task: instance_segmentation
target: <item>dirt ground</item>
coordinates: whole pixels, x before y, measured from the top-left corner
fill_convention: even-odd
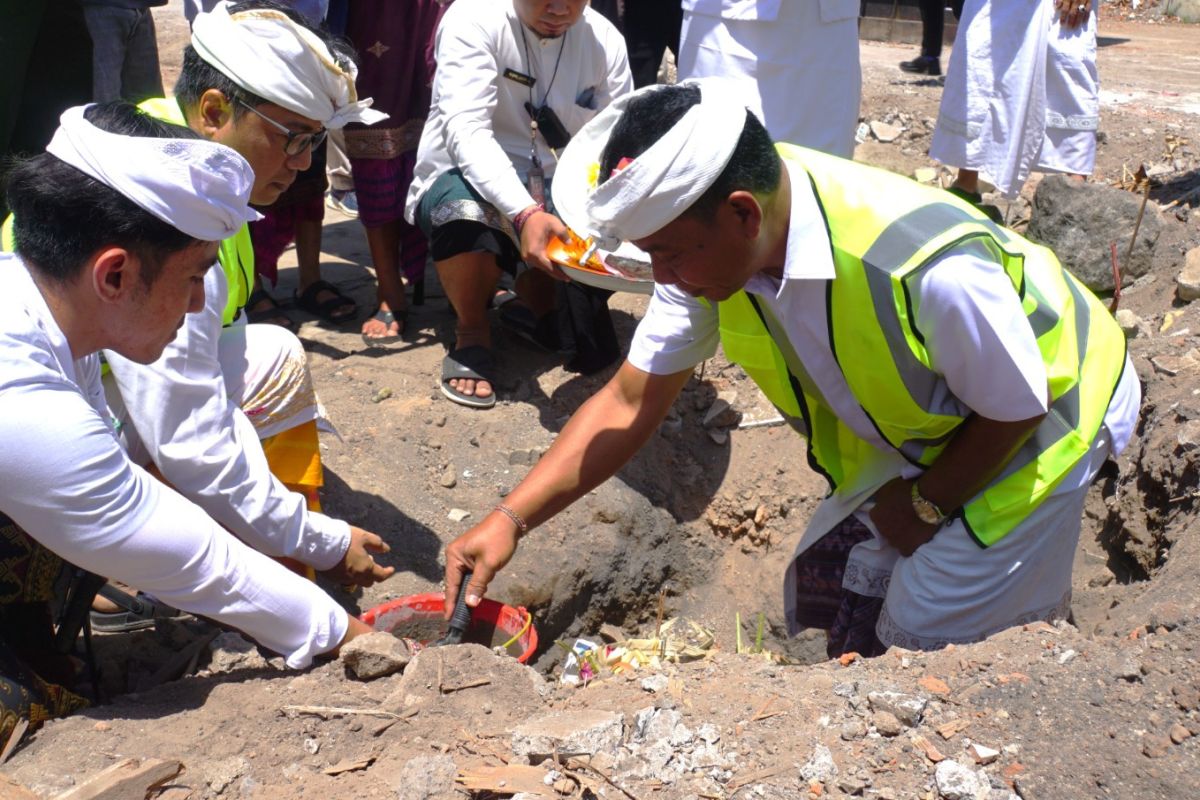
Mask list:
[[[41,797],[51,797],[127,756],[183,761],[173,798],[508,797],[520,782],[526,797],[691,798],[860,796],[874,798],[1181,798],[1200,797],[1200,600],[1194,590],[1200,555],[1195,523],[1200,479],[1200,311],[1176,298],[1175,279],[1200,233],[1200,29],[1106,3],[1101,32],[1102,127],[1095,181],[1119,185],[1143,163],[1152,173],[1150,212],[1165,222],[1150,273],[1125,286],[1120,303],[1142,321],[1129,346],[1146,395],[1141,422],[1132,445],[1091,490],[1076,560],[1073,624],[1026,626],[978,643],[928,654],[894,650],[874,661],[826,662],[817,636],[785,641],[780,575],[825,483],[806,469],[802,442],[785,427],[705,428],[701,422],[719,394],[751,424],[774,416],[750,381],[718,356],[696,374],[658,437],[622,472],[528,539],[491,594],[531,610],[543,643],[531,670],[473,645],[424,651],[400,674],[367,683],[349,678],[337,661],[297,674],[225,635],[174,668],[199,674],[164,683],[163,663],[209,634],[202,622],[175,623],[125,637],[97,637],[109,703],[47,726],[26,740],[1,769]],[[385,536],[398,574],[359,596],[328,587],[349,608],[365,610],[394,598],[439,589],[441,549],[509,491],[550,444],[573,410],[609,377],[567,374],[555,359],[496,327],[501,402],[482,413],[446,402],[435,385],[453,317],[432,281],[400,347],[365,348],[355,323],[338,330],[307,319],[301,331],[319,393],[342,436],[323,438],[326,510]],[[892,142],[868,134],[855,157],[908,175],[936,165],[926,155],[942,87],[895,69],[912,48],[864,41],[862,119],[903,128]],[[708,658],[569,686],[557,682],[563,642],[615,625],[617,638],[653,635],[659,614],[692,618],[716,637]],[[373,304],[373,275],[360,223],[329,210],[323,245],[323,275],[354,294],[364,314]],[[177,0],[157,12],[165,75],[173,76],[184,31]],[[510,762],[506,785],[467,794],[452,778]],[[645,298],[618,294],[610,305],[626,342],[645,307]],[[736,652],[736,612],[749,642],[761,611],[764,646],[793,663]],[[555,749],[560,753],[530,786],[516,767]],[[1007,211],[1010,225],[1024,229],[1036,180]],[[277,297],[290,298],[295,282],[294,254],[286,255]]]

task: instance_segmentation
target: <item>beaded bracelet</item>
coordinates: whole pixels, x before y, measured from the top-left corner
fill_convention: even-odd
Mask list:
[[[524,225],[528,220],[531,217],[536,213],[544,211],[545,207],[543,203],[539,203],[520,212],[513,220],[513,224],[517,234],[520,236]]]
[[[528,530],[528,526],[524,518],[515,511],[506,505],[502,503],[495,506],[494,510],[503,514],[509,518],[517,527],[519,532],[519,536],[523,536]]]

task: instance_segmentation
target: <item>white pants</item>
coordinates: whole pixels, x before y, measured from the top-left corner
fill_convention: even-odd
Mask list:
[[[931,142],[930,157],[950,166],[974,170],[1009,198],[1017,196],[1032,170],[1088,175],[1093,171],[1099,115],[1099,84],[1096,66],[1096,14],[1094,5],[1084,24],[1070,31],[1061,28],[1052,0],[967,0],[949,64],[937,124]]]
[[[679,78],[721,77],[745,83],[747,106],[760,118],[774,140],[815,149],[843,157],[852,157],[859,110],[861,87],[856,0],[786,0],[779,6],[777,18],[769,20],[724,18],[715,14],[684,10],[678,65]]]

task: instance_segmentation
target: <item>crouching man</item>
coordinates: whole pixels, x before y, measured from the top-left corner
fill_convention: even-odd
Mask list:
[[[203,308],[205,278],[215,261],[218,244],[256,216],[246,205],[254,178],[248,163],[230,148],[201,140],[187,129],[160,123],[124,103],[69,109],[46,152],[15,166],[8,177],[7,201],[15,213],[15,255],[0,256],[8,288],[0,299],[0,577],[0,741],[6,741],[19,717],[35,723],[77,709],[84,701],[56,683],[71,676],[45,645],[49,639],[47,606],[62,561],[134,585],[177,607],[239,629],[299,668],[367,629],[315,585],[239,541],[193,504],[131,462],[120,446],[105,400],[98,351],[106,348],[140,364],[156,361],[190,314]]]

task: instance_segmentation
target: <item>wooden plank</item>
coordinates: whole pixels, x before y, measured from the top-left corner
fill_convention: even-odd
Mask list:
[[[469,791],[488,791],[506,794],[525,793],[543,797],[557,798],[558,794],[553,788],[545,783],[547,769],[528,765],[508,764],[500,767],[482,766],[465,769],[459,773],[456,780]]]
[[[184,768],[180,761],[149,758],[126,758],[98,773],[72,789],[56,796],[53,800],[145,800],[147,796],[180,774]]]

